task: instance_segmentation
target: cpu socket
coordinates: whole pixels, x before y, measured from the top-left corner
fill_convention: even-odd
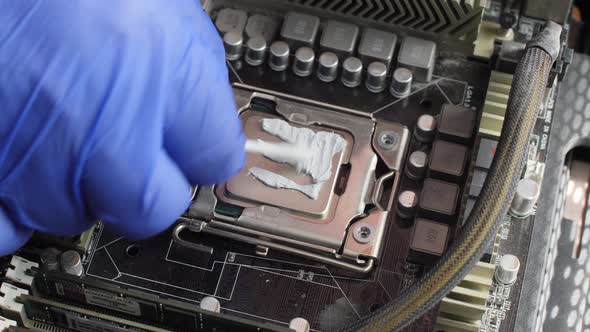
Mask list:
[[[193,240],[189,241],[182,236],[183,231],[202,232],[256,245],[256,254],[266,255],[269,250],[280,250],[354,271],[365,273],[370,271],[379,258],[390,211],[409,137],[407,128],[397,123],[375,120],[368,114],[346,109],[339,109],[300,100],[294,101],[287,96],[277,96],[235,87],[234,93],[245,135],[250,139],[262,139],[269,142],[280,141],[276,137],[262,130],[261,123],[263,119],[282,119],[294,127],[305,127],[317,132],[326,131],[340,135],[347,143],[344,150],[333,155],[331,177],[323,183],[318,198],[313,199],[296,190],[274,188],[266,185],[250,174],[249,169],[257,167],[271,171],[303,185],[311,182],[310,176],[299,173],[289,165],[275,162],[261,155],[248,154],[245,167],[234,177],[224,184],[211,187],[199,187],[190,209],[181,219],[174,232],[174,239],[177,243],[200,250],[209,251],[213,250]]]

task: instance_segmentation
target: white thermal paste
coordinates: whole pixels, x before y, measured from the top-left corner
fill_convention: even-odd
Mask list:
[[[294,162],[284,159],[279,156],[263,153],[266,157],[277,162],[285,162],[290,164],[295,167],[298,172],[302,172],[312,177],[315,183],[322,182],[328,180],[331,176],[332,163],[334,154],[341,152],[345,149],[347,144],[346,140],[339,135],[334,133],[322,131],[316,133],[312,130],[307,128],[299,128],[290,126],[286,121],[279,119],[262,119],[262,129],[267,132],[282,139],[284,141],[293,144],[301,149],[306,153],[308,157]]]
[[[312,199],[317,199],[323,182],[327,181],[332,176],[332,163],[334,154],[342,152],[346,147],[347,141],[338,134],[323,131],[317,132],[307,128],[301,128],[293,127],[283,120],[279,119],[262,119],[262,129],[268,133],[278,137],[288,143],[292,144],[306,154],[307,158],[285,158],[284,154],[278,153],[273,153],[272,148],[262,152],[264,156],[276,162],[287,163],[295,167],[298,172],[306,174],[312,177],[314,185],[302,185],[298,184],[293,181],[273,172],[258,168],[251,168],[249,173],[270,187],[279,188],[294,189],[302,192]]]
[[[260,168],[256,167],[249,168],[249,173],[266,185],[274,188],[283,189],[281,188],[297,190],[301,192],[312,199],[317,199],[318,197],[323,183],[318,183],[303,185],[301,185],[285,177],[265,169]]]
[[[265,156],[273,156],[273,160],[282,160],[280,161],[291,165],[295,165],[308,157],[308,155],[304,149],[297,145],[284,142],[282,143],[267,142],[260,139],[254,140],[248,139],[245,145],[246,152],[261,154]]]

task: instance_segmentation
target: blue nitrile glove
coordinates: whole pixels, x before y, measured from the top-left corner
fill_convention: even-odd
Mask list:
[[[165,229],[189,206],[189,184],[211,184],[225,181],[242,167],[245,158],[243,137],[225,67],[223,45],[211,22],[195,0],[17,0],[0,0],[0,255],[14,251],[26,241],[34,230],[60,235],[74,234],[86,230],[97,217],[127,237],[138,238],[149,236]]]

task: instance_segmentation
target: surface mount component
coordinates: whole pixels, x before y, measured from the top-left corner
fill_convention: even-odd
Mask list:
[[[335,53],[342,59],[353,54],[358,39],[359,29],[357,26],[351,24],[335,21],[328,21],[323,29],[322,36],[320,40],[320,47],[324,50],[330,51]]]
[[[264,63],[266,56],[267,44],[265,39],[261,36],[256,36],[249,39],[247,43],[247,48],[245,56],[245,60],[249,65],[254,66],[258,66]]]
[[[416,124],[414,131],[414,135],[417,140],[424,143],[430,143],[434,138],[436,133],[437,123],[436,119],[432,115],[424,114],[419,117]]]
[[[271,44],[269,53],[269,65],[272,70],[277,71],[283,71],[287,69],[289,65],[290,47],[286,42],[280,41],[276,41]]]
[[[533,212],[538,199],[540,194],[540,186],[535,180],[531,179],[523,179],[518,182],[514,196],[513,200],[510,207],[510,213],[517,217],[525,217],[529,215]]]
[[[423,219],[418,219],[415,224],[414,231],[412,238],[411,247],[414,249],[431,253],[437,255],[441,255],[444,251],[449,234],[447,225]]]
[[[292,166],[276,162],[257,154],[248,154],[245,167],[234,177],[224,184],[213,187],[201,187],[185,223],[177,227],[223,236],[264,247],[286,251],[359,272],[368,272],[379,257],[387,219],[397,185],[399,169],[408,143],[409,131],[400,124],[389,122],[376,122],[372,119],[269,97],[276,103],[274,110],[265,112],[253,109],[250,98],[257,95],[247,91],[234,89],[245,134],[248,139],[259,139],[269,142],[279,142],[279,138],[262,129],[261,123],[270,119],[279,119],[288,123],[290,127],[306,128],[317,133],[327,132],[336,134],[347,142],[344,149],[334,154],[332,158],[332,171],[329,178],[323,182],[317,199],[313,199],[296,190],[268,187],[247,171],[255,167],[267,170],[302,185],[312,184],[311,176],[297,172]],[[393,144],[386,147],[379,145],[377,137],[388,136]],[[177,236],[176,240],[181,244],[186,241]],[[378,171],[378,163],[387,171]]]
[[[363,33],[358,50],[358,54],[366,67],[369,63],[377,61],[385,63],[389,67],[393,57],[397,40],[397,36],[395,34],[375,29],[368,28],[363,31]]]
[[[412,218],[415,214],[417,209],[418,203],[418,194],[415,192],[410,190],[402,191],[398,197],[397,206],[397,212],[400,217],[405,218]]]
[[[429,166],[430,170],[442,174],[442,176],[448,175],[454,177],[458,177],[462,176],[465,170],[465,167],[468,156],[468,150],[465,146],[441,140],[436,140],[433,144],[432,150],[430,156],[430,161]]]
[[[439,133],[447,139],[457,141],[461,143],[467,142],[473,135],[476,119],[476,113],[471,109],[461,106],[449,104],[444,104],[441,110],[438,127]]]
[[[454,184],[428,178],[424,182],[420,199],[420,206],[423,210],[432,212],[444,216],[450,216],[454,214],[456,210],[457,201],[459,197],[459,187]]]
[[[77,251],[69,250],[70,251],[63,252],[60,257],[61,267],[64,272],[77,276],[82,276],[83,272],[82,260],[80,255]]]
[[[424,178],[426,174],[428,163],[428,156],[426,152],[422,151],[415,151],[410,154],[408,159],[406,169],[406,173],[408,177],[414,180],[420,180]]]
[[[310,330],[310,326],[309,322],[305,319],[300,317],[299,317],[292,319],[289,323],[289,327],[290,329],[295,331],[296,332],[309,332]]]
[[[404,98],[410,95],[411,90],[411,86],[413,77],[412,78],[412,73],[409,69],[405,68],[397,68],[393,73],[392,82],[390,88],[390,92],[394,97],[399,98]]]
[[[313,49],[309,47],[300,47],[296,52],[293,67],[293,72],[298,76],[302,77],[306,77],[312,74],[314,65],[315,57],[315,53]]]
[[[429,265],[444,253],[450,234],[449,226],[445,224],[425,219],[417,219],[415,222],[411,239],[410,246],[411,251],[410,253],[409,260],[423,264]]]
[[[520,262],[519,258],[511,254],[505,254],[500,257],[497,266],[495,274],[495,279],[499,282],[503,284],[512,284],[516,281],[520,267]]]
[[[242,49],[243,39],[242,34],[235,31],[230,31],[224,34],[223,40],[225,51],[225,55],[227,60],[233,61],[237,60],[241,57],[242,53]]]
[[[342,69],[341,80],[344,86],[352,88],[356,87],[361,84],[362,78],[363,64],[361,60],[355,57],[349,57],[343,62]]]
[[[207,296],[202,299],[199,305],[201,309],[213,312],[220,313],[221,311],[221,306],[220,302],[216,298],[209,296]]]
[[[432,78],[436,57],[436,45],[434,42],[412,37],[407,37],[403,39],[398,56],[398,66],[407,68],[411,70],[416,81],[423,82],[429,82]]]
[[[386,89],[387,69],[386,65],[381,62],[372,62],[367,69],[367,77],[365,83],[366,86],[369,91],[375,93],[379,93]]]
[[[288,42],[291,47],[295,48],[303,46],[308,46],[310,47],[314,45],[318,32],[320,24],[320,18],[313,16],[294,12],[290,12],[285,16],[280,35],[282,39]]]
[[[248,38],[253,38],[257,36],[262,36],[269,44],[275,39],[279,29],[280,25],[280,21],[278,18],[259,14],[256,14],[249,17],[247,23],[245,27],[245,31]]]
[[[339,60],[336,54],[331,52],[324,52],[319,56],[317,75],[320,80],[324,82],[331,82],[336,79],[338,74],[338,70]]]
[[[60,252],[55,248],[47,248],[41,253],[40,258],[41,266],[45,269],[51,271],[58,271],[60,268],[59,256]]]
[[[246,25],[248,17],[246,11],[229,8],[224,8],[218,12],[215,22],[215,24],[219,32],[222,34],[232,31],[242,34]]]

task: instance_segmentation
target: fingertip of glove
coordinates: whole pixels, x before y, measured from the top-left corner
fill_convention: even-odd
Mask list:
[[[245,137],[241,131],[234,135],[228,135],[228,138],[222,142],[213,143],[208,150],[196,155],[195,160],[191,161],[192,169],[189,177],[192,183],[202,185],[211,185],[224,183],[239,172],[244,166],[246,162],[245,141]]]
[[[140,202],[135,210],[111,212],[108,217],[103,218],[110,228],[130,239],[136,240],[151,237],[169,228],[188,207],[190,202],[191,190],[189,183],[175,164],[164,152],[159,159],[149,182],[144,189],[134,201]]]
[[[225,158],[224,165],[218,168],[214,166],[213,172],[206,172],[209,174],[208,178],[202,180],[201,182],[211,185],[224,183],[237,174],[244,167],[246,159],[246,155],[243,151],[235,151]]]

